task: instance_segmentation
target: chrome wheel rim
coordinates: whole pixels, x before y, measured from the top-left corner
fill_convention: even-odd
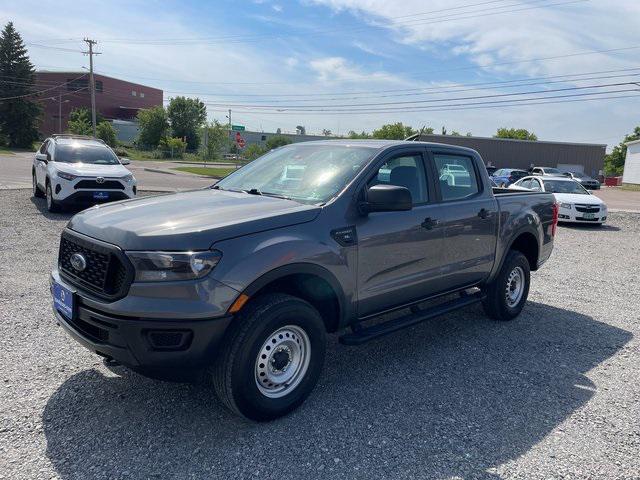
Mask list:
[[[525,277],[523,269],[517,265],[510,273],[507,278],[505,293],[506,304],[510,307],[515,307],[520,301],[523,295],[524,289]]]
[[[267,337],[258,353],[255,364],[255,380],[259,391],[268,398],[280,398],[294,390],[302,381],[309,367],[311,350],[309,337],[303,329],[298,326],[288,325],[277,330]]]

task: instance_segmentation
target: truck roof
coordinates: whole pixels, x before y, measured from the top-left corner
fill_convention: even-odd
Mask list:
[[[323,145],[360,146],[371,148],[380,149],[388,148],[394,146],[414,146],[418,145],[430,147],[435,147],[461,151],[477,153],[476,151],[470,148],[455,145],[433,142],[412,141],[402,140],[389,140],[367,139],[333,139],[329,140],[317,140],[305,142],[298,142],[295,144],[300,144]]]

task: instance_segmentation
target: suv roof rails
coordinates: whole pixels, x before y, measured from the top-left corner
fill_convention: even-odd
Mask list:
[[[74,134],[52,134],[51,137],[55,139],[62,138],[77,139],[99,141],[97,142],[106,143],[101,139],[90,136]]]

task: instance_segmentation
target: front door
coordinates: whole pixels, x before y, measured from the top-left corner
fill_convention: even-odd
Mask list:
[[[360,219],[356,225],[358,238],[358,315],[362,317],[427,296],[437,290],[436,281],[440,273],[441,263],[442,231],[437,224],[438,220],[433,179],[426,173],[424,152],[420,149],[394,154],[382,161],[367,183],[367,187],[377,184],[391,184],[407,187],[412,195],[413,207],[410,211],[388,212],[374,212]]]

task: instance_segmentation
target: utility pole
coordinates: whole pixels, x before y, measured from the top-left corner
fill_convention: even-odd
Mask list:
[[[231,109],[230,108],[228,111],[229,128],[229,131],[233,130],[232,129],[231,111]]]
[[[93,137],[96,137],[96,116],[95,93],[95,84],[93,66],[93,56],[100,54],[93,51],[93,46],[97,43],[97,41],[86,38],[83,40],[88,44],[89,48],[88,52],[83,52],[89,55],[90,59],[90,77],[89,81],[90,85],[91,101],[92,121]]]

